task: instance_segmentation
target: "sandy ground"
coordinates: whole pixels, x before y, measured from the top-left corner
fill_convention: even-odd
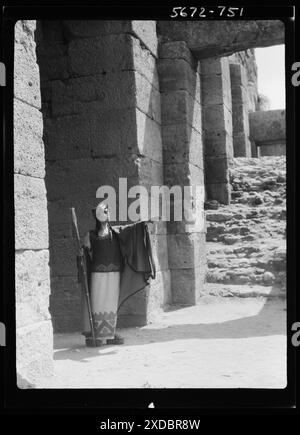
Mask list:
[[[131,328],[118,331],[125,337],[126,343],[121,346],[111,345],[98,348],[85,348],[83,337],[79,334],[57,334],[54,338],[55,343],[54,348],[55,375],[50,381],[44,382],[41,388],[263,388],[284,388],[286,384],[286,313],[285,300],[278,298],[227,298],[208,296],[201,298],[201,304],[192,307],[173,309],[161,314],[156,322],[141,328]]]

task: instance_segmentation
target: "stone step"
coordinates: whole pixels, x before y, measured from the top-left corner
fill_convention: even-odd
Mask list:
[[[282,288],[273,286],[249,285],[238,285],[226,284],[206,283],[204,291],[205,295],[217,296],[226,297],[237,297],[241,298],[254,297],[275,298],[286,298],[286,292]]]

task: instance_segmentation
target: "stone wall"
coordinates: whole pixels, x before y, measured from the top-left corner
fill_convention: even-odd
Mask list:
[[[51,320],[48,308],[50,291],[47,210],[45,180],[44,146],[42,137],[43,131],[43,123],[41,111],[40,85],[39,70],[36,62],[35,43],[35,21],[23,21],[16,22],[15,29],[14,90],[14,151],[15,251],[16,314],[16,351],[18,379],[18,384],[20,388],[27,384],[38,384],[44,377],[52,374],[53,368],[52,358],[53,346],[53,333]]]
[[[162,127],[164,170],[164,184],[170,187],[175,185],[182,187],[195,185],[204,186],[201,95],[199,63],[194,57],[184,41],[170,41],[161,44],[159,54],[159,74],[161,94],[162,114]],[[205,273],[205,236],[204,229],[186,229],[187,221],[177,222],[172,218],[167,226],[168,236],[168,247],[169,265],[171,273],[172,302],[191,305],[195,304],[199,298],[200,292],[203,286]]]
[[[76,247],[70,220],[70,207],[75,206],[82,236],[95,224],[90,209],[97,204],[96,191],[102,185],[112,185],[118,193],[119,177],[128,178],[128,188],[134,185],[142,185],[148,188],[153,184],[162,185],[163,179],[160,96],[156,67],[157,45],[155,21],[87,21],[41,22],[38,59],[41,70],[43,111],[45,128],[46,170],[50,236],[51,294],[51,309],[55,331],[67,331],[80,330],[80,304],[81,294],[76,271]],[[143,325],[170,299],[170,281],[168,265],[166,227],[161,223],[153,227],[151,236],[157,268],[157,278],[144,293],[140,293],[124,304],[119,317],[119,325]]]

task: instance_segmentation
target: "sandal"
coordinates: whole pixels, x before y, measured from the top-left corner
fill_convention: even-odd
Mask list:
[[[110,339],[107,339],[106,342],[108,344],[115,345],[119,345],[124,344],[124,337],[121,336],[117,334],[115,334],[114,338]]]
[[[85,342],[87,347],[95,347],[100,347],[105,345],[105,341],[102,339],[97,339],[96,337],[96,346],[94,344],[94,342],[92,338],[90,337],[86,337],[86,338]]]

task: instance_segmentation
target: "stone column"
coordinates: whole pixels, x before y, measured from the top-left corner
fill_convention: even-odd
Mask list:
[[[233,139],[234,157],[251,157],[251,143],[249,139],[249,124],[248,113],[247,90],[247,80],[245,68],[241,64],[235,63],[230,63],[231,95],[232,93],[232,112],[233,134]]]
[[[203,120],[205,167],[206,191],[207,199],[213,199],[217,200],[221,203],[228,204],[230,200],[229,168],[233,157],[232,128],[232,111],[231,92],[229,62],[225,56],[221,58],[212,58],[201,60],[201,78],[203,113]]]
[[[39,47],[39,59],[42,71],[47,171],[47,186],[49,206],[52,298],[51,307],[56,331],[80,330],[80,288],[77,282],[75,241],[71,230],[70,207],[75,205],[82,235],[95,224],[90,209],[101,201],[96,198],[96,191],[102,185],[114,186],[118,195],[119,177],[127,178],[129,188],[134,185],[142,185],[148,188],[153,184],[162,184],[163,180],[160,102],[160,95],[156,68],[157,48],[155,21],[81,21],[43,22],[42,41]],[[153,229],[152,240],[158,272],[156,281],[147,290],[136,295],[123,306],[119,316],[119,325],[144,325],[168,299],[169,285],[166,232],[165,226],[159,225]]]
[[[40,84],[39,71],[36,59],[35,31],[36,25],[35,21],[24,21],[16,22],[15,29],[14,88],[14,170],[15,230],[15,274],[16,296],[16,359],[18,378],[18,384],[20,388],[30,384],[39,384],[46,377],[51,375],[53,371],[53,333],[51,320],[48,308],[49,304],[50,282],[49,276],[48,225],[47,205],[45,183],[44,179],[45,174],[44,146],[42,137],[43,131],[43,123],[41,111]]]
[[[203,164],[201,106],[200,86],[199,63],[193,57],[185,42],[165,42],[160,46],[159,61],[159,72],[162,107],[162,127],[164,170],[164,184],[170,187],[176,185],[181,187],[199,185],[203,186],[204,181]],[[205,233],[196,229],[188,231],[186,227],[187,221],[177,222],[173,220],[167,224],[168,234],[168,244],[169,266],[171,271],[172,303],[189,304],[196,304],[203,288],[205,272]]]

